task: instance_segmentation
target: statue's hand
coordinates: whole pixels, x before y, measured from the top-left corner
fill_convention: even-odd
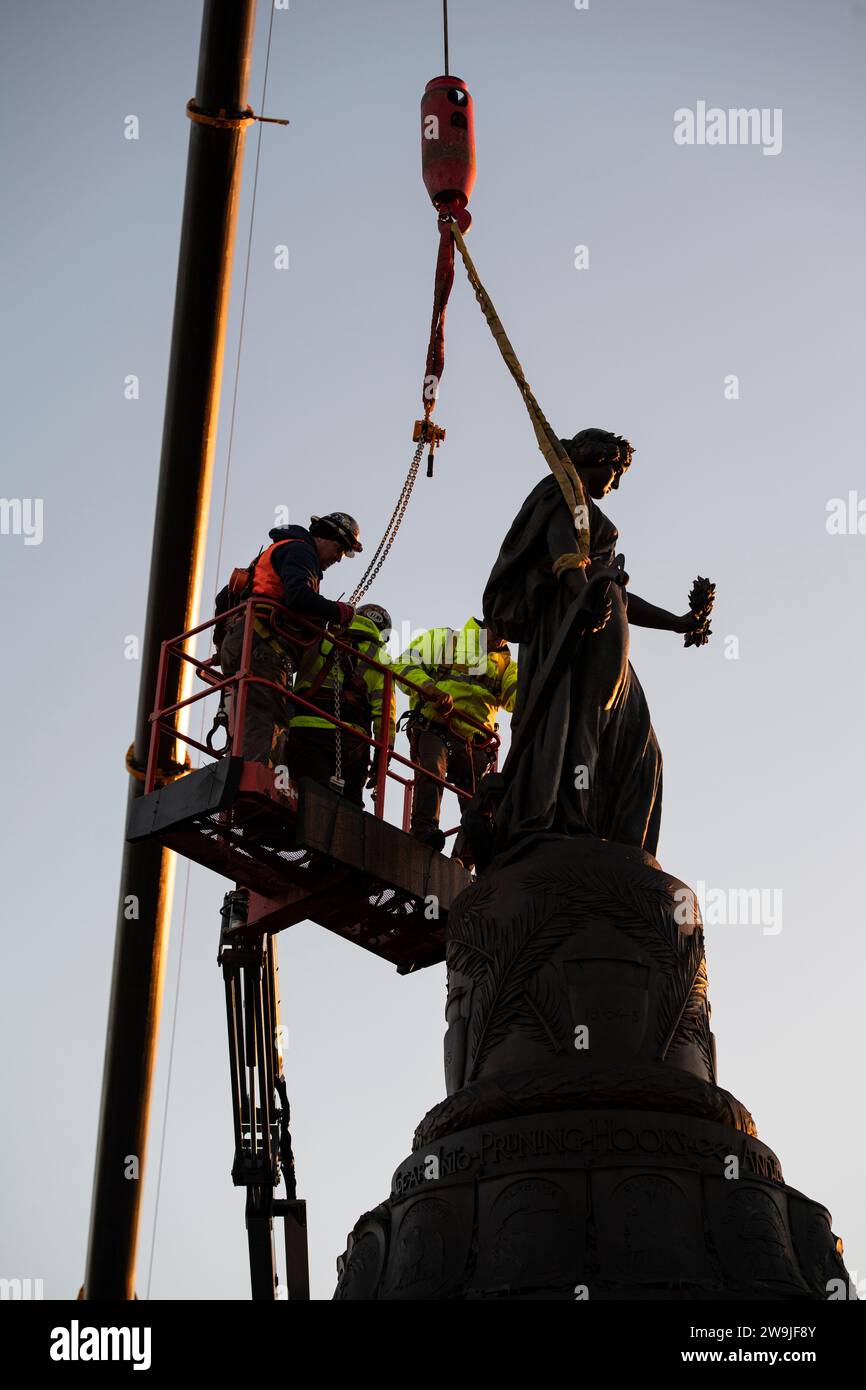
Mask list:
[[[613,606],[611,597],[608,592],[600,601],[598,605],[587,608],[583,616],[582,631],[586,633],[597,633],[603,630],[611,619]]]
[[[677,633],[685,635],[696,631],[701,625],[702,620],[695,614],[690,611],[676,619],[676,624],[672,630]]]

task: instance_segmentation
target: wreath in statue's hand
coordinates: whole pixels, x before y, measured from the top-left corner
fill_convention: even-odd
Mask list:
[[[715,598],[715,584],[706,578],[698,576],[694,582],[689,597],[689,612],[683,619],[684,647],[705,645],[711,634],[710,618]]]

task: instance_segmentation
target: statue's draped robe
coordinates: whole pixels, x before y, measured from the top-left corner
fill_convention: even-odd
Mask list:
[[[501,849],[532,833],[591,834],[656,852],[659,830],[662,788],[662,761],[644,693],[629,660],[629,631],[624,590],[611,584],[612,617],[603,631],[583,638],[574,636],[556,681],[536,718],[533,737],[521,756],[497,814],[497,839]],[[544,479],[526,499],[507,535],[486,586],[483,600],[485,621],[509,641],[520,644],[517,701],[512,727],[514,732],[575,594],[568,585],[553,575],[553,560],[566,553],[578,553],[573,522],[555,478]],[[614,563],[618,531],[590,500],[590,568]]]

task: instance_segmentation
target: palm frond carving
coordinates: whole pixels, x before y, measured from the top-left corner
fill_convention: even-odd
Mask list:
[[[674,906],[669,889],[658,886],[655,875],[633,875],[621,879],[577,869],[558,876],[554,889],[561,896],[566,894],[572,911],[602,914],[606,921],[621,927],[663,970],[665,979],[658,1006],[656,1039],[660,1058],[664,1058],[672,1046],[688,1039],[697,1043],[711,1070],[711,1042],[706,1002],[707,978],[702,931],[682,931],[674,916]]]
[[[667,889],[658,887],[654,878],[631,875],[621,878],[582,867],[559,874],[554,882],[547,881],[548,893],[552,890],[564,908],[588,921],[601,920],[625,929],[639,946],[665,970],[674,969],[681,955],[680,932],[674,919],[671,897]],[[544,881],[540,878],[528,884],[529,892],[536,891]]]
[[[559,990],[535,977],[560,941],[574,934],[574,920],[554,910],[546,899],[530,899],[525,913],[509,922],[507,929],[498,928],[494,921],[470,910],[462,913],[449,935],[448,966],[472,978],[475,988],[469,1038],[466,1083],[472,1081],[489,1053],[518,1029],[544,1044],[554,1053],[566,1051],[570,1039]]]
[[[673,998],[665,1020],[659,1019],[659,1033],[660,1055],[663,1059],[680,1047],[692,1044],[698,1048],[709,1075],[714,1077],[713,1053],[709,1009],[707,1001],[708,982],[705,958],[702,949],[692,979],[691,986],[677,1013]],[[684,971],[684,983],[688,973]]]
[[[687,1041],[696,1043],[711,1069],[712,1048],[706,999],[707,981],[702,930],[682,931],[675,918],[672,894],[653,871],[615,875],[583,864],[551,874],[539,873],[526,878],[527,909],[523,916],[502,929],[488,913],[494,895],[476,891],[451,928],[448,952],[448,966],[469,976],[477,990],[469,1041],[470,1081],[494,1047],[517,1028],[547,1045],[554,1053],[567,1050],[571,1040],[564,1015],[562,994],[536,977],[557,942],[598,921],[619,928],[655,963],[664,977],[656,1020],[656,1044],[660,1058]]]

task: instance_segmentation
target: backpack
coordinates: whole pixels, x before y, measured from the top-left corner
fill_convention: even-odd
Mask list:
[[[255,571],[265,547],[261,547],[257,555],[246,568],[235,567],[232,572],[227,585],[230,603],[231,607],[246,600],[252,593]]]
[[[214,616],[220,619],[222,614],[244,601],[251,595],[256,567],[264,549],[262,546],[256,557],[246,568],[234,568],[226,586],[217,596]],[[218,651],[228,631],[225,621],[223,620],[216,623],[213,630],[213,643]]]

